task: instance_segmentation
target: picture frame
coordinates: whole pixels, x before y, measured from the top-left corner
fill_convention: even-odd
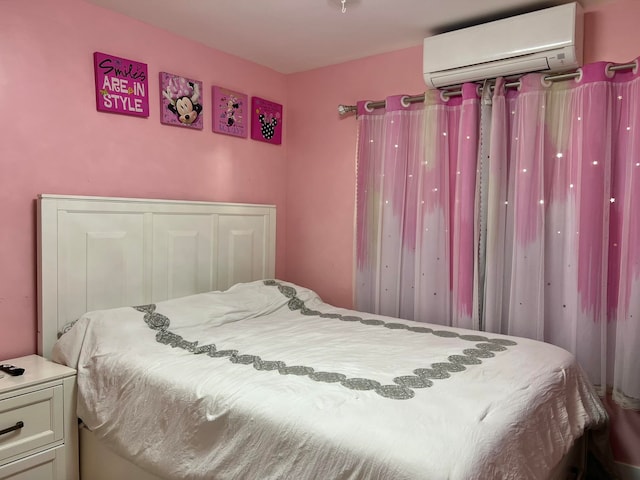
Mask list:
[[[249,115],[248,114],[248,96],[242,93],[218,86],[212,86],[212,128],[213,132],[245,138],[248,136]]]
[[[281,144],[282,138],[283,112],[283,106],[278,103],[258,97],[252,97],[251,122],[251,139],[277,145]]]
[[[94,67],[96,102],[96,109],[101,112],[105,112],[142,117],[149,117],[148,80],[148,71],[147,64],[123,58],[100,52],[94,52]]]
[[[200,81],[165,72],[160,72],[160,120],[162,124],[170,125],[202,130],[204,125],[203,116],[203,95],[202,82]]]

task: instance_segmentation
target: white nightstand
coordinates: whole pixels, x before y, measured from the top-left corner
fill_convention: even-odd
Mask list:
[[[31,355],[20,358],[1,360],[0,363],[9,364],[25,369],[25,374],[15,377],[5,374],[0,380],[0,432],[9,429],[14,429],[0,436],[0,480],[78,480],[78,433],[75,403],[76,387],[76,370],[49,361],[37,355]]]

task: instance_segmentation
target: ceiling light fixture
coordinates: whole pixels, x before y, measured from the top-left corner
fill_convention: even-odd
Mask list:
[[[342,10],[341,10],[343,14],[346,13],[346,0],[341,0],[342,8]]]

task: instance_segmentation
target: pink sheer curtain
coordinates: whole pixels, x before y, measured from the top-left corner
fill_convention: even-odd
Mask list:
[[[425,100],[425,122],[426,146],[420,178],[420,190],[417,237],[416,305],[415,320],[467,328],[473,328],[474,254],[476,240],[474,230],[474,216],[476,168],[479,126],[479,100],[476,84],[465,84],[462,89],[462,96],[443,100],[439,91],[428,91]]]
[[[428,91],[425,105],[403,106],[402,96],[388,97],[385,110],[366,111],[366,101],[358,104],[358,148],[355,306],[360,310],[405,318],[471,328],[472,322],[473,295],[475,164],[477,155],[479,102],[476,85],[464,85],[463,96],[448,101],[442,100],[438,91]],[[424,138],[431,139],[425,146]]]
[[[602,388],[613,387],[613,398],[624,407],[640,409],[640,181],[640,77],[638,70],[610,73],[605,62],[584,66],[580,80],[545,84],[540,74],[523,76],[519,90],[505,89],[503,78],[496,81],[490,112],[489,158],[478,160],[480,105],[475,85],[463,85],[462,96],[444,101],[436,90],[427,92],[424,105],[404,106],[401,96],[387,98],[387,109],[367,111],[363,101],[358,106],[358,144],[356,309],[433,323],[486,330],[546,341],[572,351],[593,382]]]
[[[463,85],[462,96],[444,101],[437,90],[427,92],[424,106],[404,106],[400,96],[387,99],[387,110],[366,111],[364,101],[359,104],[359,137],[358,141],[356,309],[464,328],[476,328],[551,342],[573,353],[596,386],[613,388],[613,398],[624,407],[640,409],[640,173],[640,76],[637,69],[612,74],[603,62],[584,66],[580,80],[545,84],[541,74],[525,75],[518,90],[505,89],[503,79],[498,79],[483,122],[476,85]],[[482,139],[484,154],[479,155],[481,123],[491,133]]]
[[[422,160],[424,134],[422,105],[405,103],[406,96],[399,95],[386,98],[386,108],[373,110],[367,108],[368,102],[358,102],[357,222],[356,229],[357,255],[355,307],[360,310],[399,317],[412,318],[413,310],[415,243],[416,214],[417,204],[416,200],[418,171]]]
[[[640,81],[637,70],[612,74],[607,72],[605,62],[584,66],[581,80],[544,85],[540,75],[524,76],[519,91],[505,90],[500,79],[496,85],[493,101],[487,225],[487,273],[485,285],[484,319],[487,330],[543,340],[571,350],[596,386],[613,386],[614,400],[626,407],[640,409],[640,293]]]

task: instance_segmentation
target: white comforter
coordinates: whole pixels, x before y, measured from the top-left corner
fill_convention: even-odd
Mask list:
[[[97,311],[85,314],[56,344],[53,359],[78,369],[78,416],[112,449],[146,469],[167,479],[218,479],[247,480],[286,479],[463,479],[544,479],[587,428],[605,425],[607,414],[570,353],[551,345],[524,339],[393,319],[339,309],[322,302],[314,292],[294,285],[274,281],[239,284],[224,292],[214,292],[158,303],[153,306]]]

